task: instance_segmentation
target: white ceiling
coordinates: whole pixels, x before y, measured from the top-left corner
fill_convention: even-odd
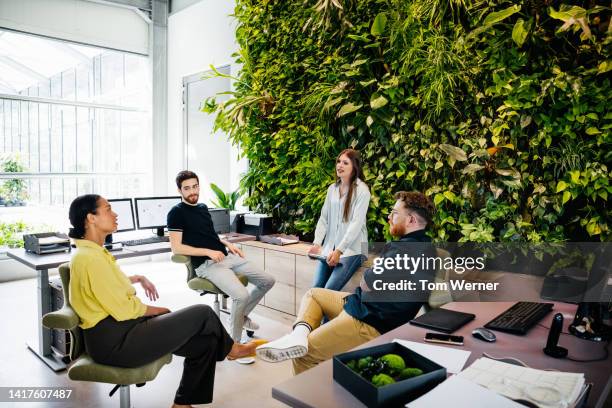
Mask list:
[[[76,67],[81,64],[93,63],[91,58],[105,51],[100,48],[85,46],[8,31],[0,31],[0,93],[19,93],[25,89],[68,69]]]

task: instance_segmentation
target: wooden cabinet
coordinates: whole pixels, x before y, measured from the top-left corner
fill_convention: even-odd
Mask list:
[[[265,252],[263,248],[254,247],[240,244],[239,246],[243,252],[246,258],[251,262],[258,268],[265,271]],[[265,306],[265,295],[258,304]]]
[[[296,305],[296,313],[298,312],[301,301],[304,295],[312,286],[317,265],[319,261],[310,259],[306,256],[296,255],[296,291],[295,295]]]
[[[302,243],[286,246],[277,246],[256,241],[241,242],[242,249],[246,258],[254,263],[275,278],[275,285],[266,295],[260,305],[292,315],[296,314],[299,309],[301,299],[306,291],[311,287],[314,276],[316,262],[309,259],[306,255],[310,245]]]
[[[265,306],[290,314],[295,315],[295,255],[288,253],[266,249],[265,254],[265,271],[271,274],[275,278],[276,282],[274,286],[266,295]]]

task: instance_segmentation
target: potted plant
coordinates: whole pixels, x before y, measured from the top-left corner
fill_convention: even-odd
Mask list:
[[[230,225],[232,225],[232,231],[235,231],[235,226],[234,222],[235,218],[239,211],[236,211],[236,204],[241,195],[239,191],[235,190],[234,192],[228,193],[223,192],[216,184],[212,183],[210,185],[212,190],[216,196],[218,200],[211,200],[212,204],[219,208],[225,208],[230,210]]]
[[[0,185],[0,205],[11,206],[23,206],[28,197],[27,194],[27,188],[25,180],[21,179],[9,179]],[[7,155],[0,161],[0,171],[7,173],[18,173],[26,171],[26,167],[21,162],[18,156],[11,157]]]

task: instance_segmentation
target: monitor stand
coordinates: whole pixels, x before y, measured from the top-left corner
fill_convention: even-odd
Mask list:
[[[158,227],[156,230],[156,235],[160,237],[163,237],[164,235],[164,227]]]

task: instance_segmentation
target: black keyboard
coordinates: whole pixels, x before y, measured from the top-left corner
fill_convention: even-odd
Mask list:
[[[485,328],[515,334],[524,335],[546,315],[553,309],[553,303],[518,302],[510,308],[485,325]]]
[[[121,243],[125,246],[134,246],[150,244],[164,242],[169,242],[169,237],[167,236],[153,236],[151,237],[147,237],[147,238],[131,240],[121,241]]]

